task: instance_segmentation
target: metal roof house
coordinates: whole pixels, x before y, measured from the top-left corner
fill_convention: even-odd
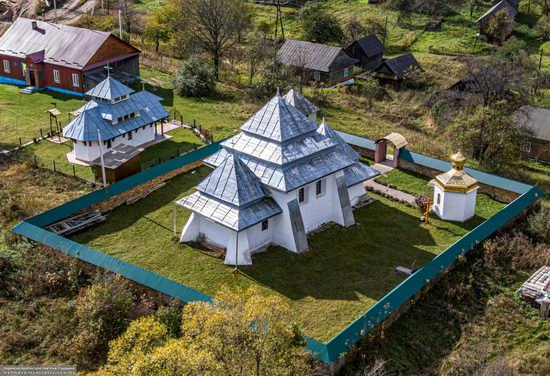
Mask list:
[[[528,130],[531,134],[527,139],[523,140],[521,147],[522,156],[525,158],[537,160],[545,162],[550,162],[550,109],[530,106],[524,106],[515,114],[515,121]]]
[[[354,75],[353,71],[353,67],[357,60],[349,56],[342,48],[321,44],[303,41],[287,39],[278,51],[276,58],[279,63],[293,67],[300,70],[304,70],[307,75],[307,80],[329,85],[333,85],[353,79]]]
[[[112,69],[111,75],[126,82],[139,76],[139,50],[108,32],[97,31],[23,18],[18,18],[0,38],[0,83],[23,85],[37,89],[46,87],[52,90],[80,96],[105,78],[104,66],[109,65]]]
[[[252,263],[252,254],[274,243],[296,253],[308,251],[307,233],[331,221],[346,227],[354,224],[352,207],[367,196],[363,182],[378,175],[376,171],[359,162],[359,156],[325,123],[319,127],[278,94],[242,126],[240,133],[222,142],[222,148],[215,154],[205,159],[205,163],[216,169],[197,187],[197,192],[176,202],[193,212],[182,232],[181,242],[197,241],[225,250],[225,263],[231,265],[248,265]]]
[[[503,0],[499,1],[475,21],[479,26],[479,33],[490,38],[494,42],[501,44],[505,41],[512,32],[515,18],[518,12],[519,1],[515,0]],[[505,17],[505,25],[501,31],[500,35],[496,37],[489,35],[488,30],[491,21],[498,13],[504,13]]]
[[[376,78],[383,81],[396,83],[400,83],[404,77],[407,70],[415,68],[422,70],[421,66],[416,59],[411,53],[407,53],[384,61],[373,71]]]
[[[346,52],[352,57],[358,60],[357,65],[366,70],[372,70],[379,66],[383,60],[384,47],[376,35],[374,33],[363,37],[353,42],[350,46],[346,48]]]
[[[71,140],[73,144],[73,150],[68,155],[68,161],[90,163],[97,159],[100,155],[121,144],[137,147],[153,142],[159,137],[155,126],[163,121],[170,115],[161,104],[162,98],[144,90],[137,92],[112,78],[107,78],[85,94],[91,99],[76,112],[80,114],[63,129],[63,136]]]

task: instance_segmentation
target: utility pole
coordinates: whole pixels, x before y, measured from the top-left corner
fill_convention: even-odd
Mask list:
[[[118,14],[119,12],[119,38],[122,39],[122,13],[120,9],[119,8]]]
[[[385,44],[386,40],[387,32],[388,16],[386,14],[385,23],[384,29],[383,42],[383,46],[385,49]]]
[[[102,141],[99,129],[97,129],[97,133],[99,146],[100,158],[102,173],[103,188],[107,187],[106,175],[104,161],[102,149]]]
[[[56,0],[53,0],[54,8],[54,14],[55,22],[56,24],[58,19],[57,16],[57,9]]]
[[[283,39],[285,38],[284,35],[284,28],[282,11],[281,7],[280,0],[277,0],[275,5],[276,7],[275,35],[275,40],[277,40],[278,30],[279,25],[280,23],[281,30],[281,34]]]

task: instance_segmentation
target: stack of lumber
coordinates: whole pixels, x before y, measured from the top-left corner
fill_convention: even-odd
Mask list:
[[[69,218],[67,218],[53,224],[49,225],[46,229],[58,235],[68,235],[86,228],[98,223],[105,221],[105,216],[101,214],[98,210],[91,210],[93,211],[88,211]]]

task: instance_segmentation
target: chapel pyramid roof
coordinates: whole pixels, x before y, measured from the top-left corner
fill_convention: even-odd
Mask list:
[[[92,89],[85,93],[91,97],[104,99],[110,101],[116,98],[131,94],[135,91],[129,87],[110,77],[108,77],[102,81]]]
[[[284,142],[317,129],[317,125],[296,108],[289,104],[278,92],[272,99],[248,120],[240,129],[244,132],[268,139],[277,142]]]
[[[319,108],[299,92],[291,88],[283,97],[286,101],[294,107],[307,116],[311,114],[319,111]]]

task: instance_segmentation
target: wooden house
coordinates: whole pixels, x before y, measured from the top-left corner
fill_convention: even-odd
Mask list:
[[[550,162],[550,109],[541,108],[530,106],[524,106],[516,113],[515,120],[529,131],[530,136],[522,141],[521,148],[522,156],[525,158],[532,159],[544,162]]]
[[[141,171],[141,162],[140,153],[145,149],[125,144],[119,144],[103,154],[103,162],[100,156],[90,164],[93,165],[97,182],[98,181],[102,181],[103,169],[105,170],[106,180],[106,184],[111,184]]]
[[[374,33],[361,38],[353,42],[350,46],[346,48],[346,52],[352,57],[358,60],[357,65],[366,70],[370,71],[378,67],[382,63],[384,48],[382,44]]]
[[[498,2],[480,17],[476,22],[479,26],[479,34],[487,37],[492,42],[502,44],[512,32],[514,25],[514,20],[518,12],[517,6],[518,8],[519,1],[513,0],[502,0]],[[489,35],[488,31],[490,23],[497,15],[503,13],[505,18],[505,23],[499,37],[495,38]]]
[[[399,85],[408,70],[416,68],[422,70],[421,66],[412,54],[408,53],[391,59],[385,60],[373,71],[373,76],[383,82]]]
[[[127,82],[139,77],[139,50],[127,43],[107,32],[97,31],[23,18],[18,18],[0,39],[0,82],[28,86],[25,92],[30,93],[41,88],[45,88],[69,94],[81,96],[100,82],[106,77],[105,66],[111,66],[111,75],[120,81]]]
[[[277,61],[281,64],[287,65],[305,71],[308,81],[312,81],[330,86],[350,80],[354,78],[353,67],[358,61],[347,54],[342,48],[316,43],[287,39],[277,53]]]

